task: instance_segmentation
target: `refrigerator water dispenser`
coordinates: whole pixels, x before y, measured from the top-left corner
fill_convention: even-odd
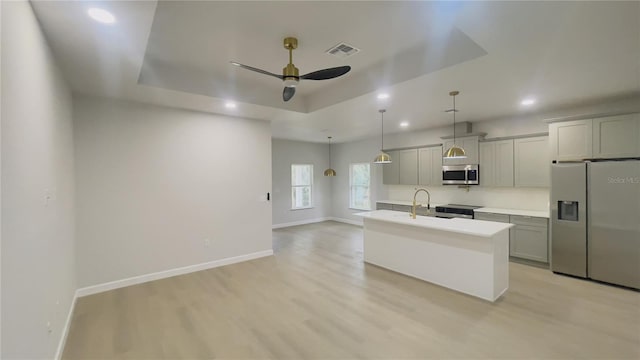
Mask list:
[[[558,201],[558,220],[573,221],[579,221],[578,216],[578,211],[579,201]]]

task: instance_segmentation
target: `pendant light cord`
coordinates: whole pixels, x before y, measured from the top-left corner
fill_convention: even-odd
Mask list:
[[[378,111],[381,113],[381,152],[383,152],[384,148],[384,125],[383,121],[385,109],[382,109]]]
[[[333,168],[331,166],[331,141],[332,137],[328,137],[329,141],[329,160],[330,164],[329,168]]]
[[[454,142],[453,146],[456,146],[456,127],[455,129],[456,123],[456,114],[455,97],[457,96],[453,95],[453,113],[454,127],[453,131],[454,135]]]

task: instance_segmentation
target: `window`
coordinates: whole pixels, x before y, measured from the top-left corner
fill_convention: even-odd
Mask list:
[[[291,168],[292,200],[292,209],[303,209],[312,207],[312,191],[313,169],[313,165],[307,164],[292,164]]]
[[[355,164],[350,164],[349,179],[350,177],[350,208],[354,209],[367,210],[371,210],[370,201],[370,163],[357,163]]]

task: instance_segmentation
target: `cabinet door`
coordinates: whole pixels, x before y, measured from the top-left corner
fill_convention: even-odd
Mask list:
[[[442,167],[443,163],[442,152],[442,146],[431,147],[432,166],[431,177],[431,186],[442,186]]]
[[[478,164],[479,160],[478,151],[478,136],[473,136],[471,137],[466,137],[456,138],[455,142],[457,146],[461,146],[465,151],[467,158],[461,159],[451,159],[443,158],[443,165],[459,165],[474,164]],[[453,138],[444,142],[443,146],[442,151],[443,156],[450,147],[454,145]]]
[[[502,187],[514,187],[514,140],[505,140],[501,141],[495,141],[495,186]],[[480,169],[480,174],[482,174],[482,169]]]
[[[631,114],[593,119],[593,157],[598,158],[610,158],[633,157],[640,156],[640,114]]]
[[[552,159],[561,161],[574,160],[580,160],[592,157],[592,119],[580,120],[556,123],[549,124],[549,130],[551,153]]]
[[[395,184],[399,184],[399,166],[398,151],[387,151],[391,158],[391,163],[386,164],[382,164],[383,168],[383,183],[388,185]]]
[[[404,150],[398,151],[399,169],[399,183],[405,185],[418,185],[418,149],[410,149],[408,150]]]
[[[440,146],[434,147],[422,148],[418,149],[418,183],[421,185],[438,186],[442,185],[442,147]]]
[[[514,187],[514,140],[503,140],[499,141],[483,142],[479,144],[480,176],[480,185],[490,187]]]
[[[495,142],[484,142],[479,144],[479,158],[480,186],[492,187],[496,185],[496,146]]]
[[[515,169],[514,173],[515,187],[549,187],[550,179],[550,163],[548,153],[548,136],[542,136],[540,137],[523,138],[514,140]]]
[[[547,227],[523,225],[517,224],[513,230],[510,245],[510,256],[532,260],[542,262],[548,262],[548,250]]]

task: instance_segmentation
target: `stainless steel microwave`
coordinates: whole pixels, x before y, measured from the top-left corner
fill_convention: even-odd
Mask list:
[[[447,166],[443,166],[443,185],[479,185],[479,165],[449,165]]]

